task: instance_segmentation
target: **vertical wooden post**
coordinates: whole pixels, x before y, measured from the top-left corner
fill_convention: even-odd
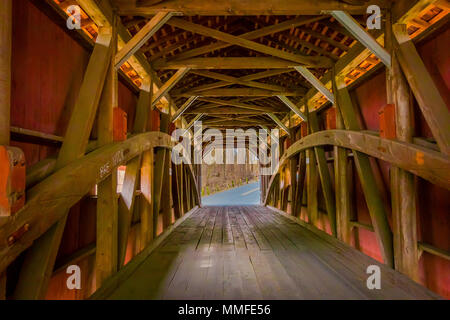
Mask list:
[[[337,235],[336,226],[336,211],[335,198],[334,194],[329,170],[326,157],[325,152],[323,147],[315,147],[314,149],[317,162],[317,166],[320,179],[326,207],[327,211],[332,234],[335,236]],[[319,126],[317,117],[316,113],[309,113],[308,119],[310,128],[312,133],[319,131]]]
[[[335,188],[337,233],[339,239],[347,244],[351,244],[351,228],[350,224],[351,212],[351,207],[350,188],[348,176],[349,175],[348,168],[348,151],[344,148],[334,146]],[[345,129],[337,97],[335,100],[336,114],[336,129]],[[333,92],[336,98],[337,96],[337,87],[333,71],[332,82]]]
[[[163,170],[162,192],[161,195],[161,206],[163,217],[163,229],[165,229],[171,225],[172,221],[172,199],[171,192],[172,188],[171,183],[171,168],[171,154],[170,150],[165,150],[165,154]],[[170,111],[169,114],[162,114],[163,117],[170,117]],[[167,120],[169,125],[170,121],[171,120]]]
[[[393,253],[392,233],[388,221],[384,203],[377,185],[372,167],[368,156],[357,151],[353,151],[357,171],[359,176],[366,201],[377,238],[377,239],[385,264],[392,267],[394,266]],[[346,129],[351,130],[361,130],[357,120],[348,90],[345,85],[342,79],[337,79],[338,93],[339,104],[342,116]]]
[[[9,145],[10,141],[10,120],[11,88],[11,64],[12,42],[12,0],[4,0],[0,2],[0,145]],[[0,301],[6,298],[6,270],[4,273],[0,273]]]
[[[391,167],[391,195],[392,205],[393,227],[394,260],[396,270],[400,271],[416,281],[419,281],[418,264],[418,256],[416,216],[416,188],[414,175],[402,169],[395,167]],[[394,50],[391,15],[388,11],[387,20],[386,32],[389,36],[386,43],[391,52],[392,60],[392,67],[387,73],[387,95],[388,103],[395,104],[395,111],[396,135],[398,140],[411,143],[413,139],[414,120],[412,103],[411,92],[402,71],[396,54]]]
[[[140,176],[140,185],[141,195],[139,204],[140,210],[140,217],[141,221],[140,226],[140,249],[143,250],[153,239],[153,219],[152,190],[154,162],[154,151],[153,148],[143,153],[142,158]],[[151,79],[148,79],[149,83],[148,87],[149,97],[149,101],[152,101],[153,85]],[[147,107],[147,111],[151,110],[150,103]],[[154,128],[149,128],[148,122],[146,129],[154,130]],[[145,116],[148,118],[148,112]]]
[[[158,226],[159,213],[161,206],[161,198],[162,190],[164,175],[164,171],[166,152],[165,148],[156,148],[155,157],[154,173],[153,190],[153,236],[156,237],[157,236]],[[160,131],[167,133],[170,120],[170,115],[163,113],[161,114]]]
[[[11,63],[12,41],[12,0],[3,0],[0,4],[0,145],[9,145],[10,135],[10,119],[11,87]]]
[[[307,210],[308,222],[313,225],[316,226],[319,217],[318,206],[318,172],[317,170],[315,153],[313,148],[306,150],[306,172],[307,204]],[[309,111],[308,100],[306,100],[306,114],[309,121]],[[310,123],[308,123],[308,134],[312,133]]]
[[[101,287],[103,281],[116,272],[118,268],[118,217],[117,194],[117,171],[113,170],[110,176],[98,184],[97,189],[97,218],[95,276],[97,288]],[[117,73],[114,67],[114,59],[112,58],[106,79],[98,109],[97,121],[98,139],[98,148],[113,141],[113,108],[118,105],[118,80]],[[117,29],[114,22],[112,29],[112,56],[113,58],[117,49]]]

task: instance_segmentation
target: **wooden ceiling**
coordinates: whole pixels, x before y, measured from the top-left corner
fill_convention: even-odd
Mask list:
[[[348,31],[323,10],[347,10],[364,28],[367,17],[365,13],[369,4],[377,4],[384,8],[389,1],[341,0],[318,0],[314,1],[300,0],[268,0],[260,1],[238,0],[211,1],[203,0],[110,0],[120,17],[122,23],[132,36],[136,35],[157,12],[176,12],[140,49],[163,83],[167,82],[182,68],[186,67],[190,69],[172,88],[169,93],[178,109],[192,96],[198,96],[183,115],[188,122],[203,113],[203,123],[213,127],[226,128],[231,126],[250,127],[261,125],[277,126],[266,113],[274,113],[280,120],[289,118],[290,109],[277,96],[286,96],[299,107],[303,106],[302,99],[311,86],[292,66],[303,64],[319,79],[357,43]],[[352,82],[379,63],[378,59],[373,55],[346,75],[346,83]],[[129,64],[125,63],[121,68],[138,87],[142,80]],[[74,0],[53,0],[63,8],[78,2]],[[91,34],[95,33],[95,27],[83,20],[83,25]],[[413,34],[421,23],[409,24],[409,31]],[[327,100],[322,97],[315,102],[323,105]],[[430,19],[440,15],[437,11]]]
[[[309,68],[316,77],[320,77],[330,68],[325,65],[331,65],[348,52],[355,43],[354,38],[329,15],[314,16],[284,15],[228,16],[192,16],[173,17],[142,46],[142,51],[163,82],[168,81],[175,73],[180,66],[188,66],[193,68],[169,92],[178,107],[191,96],[200,96],[184,114],[188,122],[199,113],[207,114],[202,119],[204,123],[214,127],[267,125],[271,127],[275,124],[265,113],[269,112],[277,114],[282,120],[290,110],[276,95],[286,95],[297,105],[311,86],[294,68],[270,68],[270,65],[256,68],[246,64],[257,60],[252,58],[270,58],[268,54],[238,45],[226,43],[207,35],[209,29],[232,35],[236,38],[247,39],[259,44],[300,57],[323,57],[326,64]],[[148,16],[126,16],[121,17],[123,24],[133,36],[150,20]],[[220,69],[215,64],[215,60],[211,59],[211,66],[208,60],[198,58],[250,58],[246,60],[236,60],[236,66],[227,67],[228,59],[219,59]]]

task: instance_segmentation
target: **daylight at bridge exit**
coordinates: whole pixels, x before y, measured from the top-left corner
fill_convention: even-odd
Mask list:
[[[450,300],[450,0],[0,0],[0,301],[0,308],[18,308],[13,300],[107,300],[147,300],[148,309],[161,311],[169,318],[281,318],[284,312],[296,312],[302,300],[322,300],[324,313],[335,309],[325,305],[330,300]],[[171,300],[161,305],[154,300]],[[115,312],[114,304],[105,312]]]

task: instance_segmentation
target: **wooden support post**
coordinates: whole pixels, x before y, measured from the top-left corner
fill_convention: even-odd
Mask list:
[[[348,151],[344,148],[334,146],[334,159],[335,181],[336,216],[337,235],[340,240],[350,245],[351,245],[351,233],[352,229],[350,225],[351,217],[351,198],[350,196],[351,192],[348,176],[349,176],[348,167]],[[336,98],[335,102],[336,112],[336,128],[339,129],[346,129],[345,128],[341,114],[339,105]],[[337,88],[335,78],[333,75],[332,80],[333,93],[337,96]]]
[[[398,60],[425,119],[431,130],[442,152],[450,156],[450,113],[445,102],[439,92],[435,84],[409,36],[405,25],[393,25],[393,32],[399,44],[396,52]]]
[[[179,219],[182,215],[182,213],[180,205],[180,197],[179,186],[178,165],[172,163],[171,166],[172,169],[171,182],[172,180],[171,189],[173,201],[173,207],[175,220]]]
[[[153,239],[153,208],[152,187],[154,171],[154,152],[153,148],[142,154],[142,158],[140,174],[140,185],[141,195],[139,204],[140,210],[140,217],[141,221],[140,226],[140,246],[141,252]],[[148,96],[146,104],[141,108],[137,108],[140,114],[135,115],[138,122],[136,125],[136,129],[148,130],[147,129],[152,130],[154,128],[149,128],[148,120],[150,108],[150,102],[152,99],[152,94],[153,82],[149,79],[148,87],[143,87],[144,90],[148,91]]]
[[[163,224],[163,230],[169,227],[172,223],[172,187],[171,170],[171,150],[165,150],[166,153],[164,161],[163,174],[162,188],[161,199],[161,206],[163,218],[162,220]],[[163,114],[163,116],[168,116],[170,115]]]
[[[329,170],[326,157],[325,152],[323,147],[315,147],[314,149],[317,162],[319,175],[321,183],[323,195],[324,195],[327,212],[332,233],[335,236],[337,236],[336,225],[336,212],[335,197],[332,184]],[[319,126],[317,116],[315,112],[311,112],[313,113],[309,113],[308,122],[312,134],[319,131]]]
[[[318,174],[317,170],[315,152],[313,148],[305,150],[306,156],[306,189],[307,207],[307,211],[308,223],[316,226],[319,216],[318,207]],[[310,115],[309,110],[308,101],[306,98],[305,105],[305,110],[308,120]],[[309,122],[308,124],[308,134],[312,133]]]
[[[87,67],[77,100],[70,119],[64,141],[56,161],[55,170],[60,169],[84,155],[104,85],[105,78],[110,64],[112,36],[112,28],[101,28],[97,37],[95,46]],[[15,291],[14,298],[19,299],[43,299],[46,293],[65,226],[68,212],[63,213],[63,218],[51,227],[38,239],[34,242],[32,247],[27,252]]]
[[[128,240],[135,203],[136,192],[141,170],[142,163],[142,159],[144,155],[140,155],[127,163],[122,190],[120,194],[118,211],[119,219],[118,235],[119,239],[119,267],[122,267],[124,263],[126,254]],[[136,134],[145,132],[147,129],[148,115],[150,108],[151,97],[150,90],[151,81],[145,78],[140,91],[136,112],[135,120],[132,132]],[[148,154],[145,159],[148,160],[149,156]],[[144,210],[148,210],[147,209],[144,205]]]
[[[95,274],[96,284],[97,288],[100,288],[105,279],[117,272],[118,268],[118,214],[117,191],[117,171],[113,170],[112,174],[102,181],[97,186],[97,218]],[[113,142],[113,108],[118,105],[118,76],[111,58],[110,64],[98,109],[97,122],[98,139],[97,146],[100,147],[109,143]],[[117,46],[117,38],[115,25],[113,25],[112,34],[112,57],[114,57]]]
[[[392,267],[394,266],[393,255],[393,250],[392,235],[388,221],[386,212],[382,198],[375,179],[373,170],[368,156],[358,151],[353,152],[357,170],[365,197],[378,242],[385,264]],[[345,126],[347,130],[360,130],[360,126],[358,123],[349,93],[343,81],[337,81],[338,91],[338,101]]]
[[[394,260],[396,270],[405,274],[415,281],[419,281],[418,262],[418,246],[416,216],[416,188],[414,176],[413,174],[397,167],[391,167],[391,190],[393,229]],[[403,74],[396,54],[393,49],[394,45],[392,37],[391,24],[388,20],[386,34],[390,34],[386,42],[392,50],[392,67],[387,74],[387,91],[388,103],[394,103],[396,112],[395,118],[396,128],[396,136],[398,140],[410,143],[413,141],[414,116],[410,89]]]
[[[10,135],[10,107],[11,85],[11,63],[12,41],[12,0],[3,0],[0,4],[0,145],[9,145]]]
[[[154,176],[153,187],[153,236],[156,237],[158,229],[158,222],[159,214],[161,206],[161,198],[164,176],[164,167],[166,162],[165,159],[167,153],[165,149],[161,148],[157,148],[155,154]],[[167,133],[170,120],[170,115],[163,113],[161,114],[160,131]]]
[[[11,64],[12,42],[12,0],[5,0],[0,2],[0,145],[9,145],[10,141],[10,107],[11,85]],[[6,297],[6,272],[0,273],[0,300],[4,300]]]
[[[306,174],[306,152],[301,151],[303,152],[300,152],[297,159],[299,171],[298,172],[298,177],[295,196],[295,203],[294,201],[295,207],[294,214],[296,217],[300,217],[302,206],[302,204],[304,189]]]

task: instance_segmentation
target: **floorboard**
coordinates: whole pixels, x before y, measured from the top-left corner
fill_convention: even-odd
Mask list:
[[[225,207],[204,207],[199,209],[175,229],[172,234],[107,298],[114,299],[324,299],[429,299],[438,298],[435,294],[398,273],[352,248],[330,237],[323,238],[294,222],[268,208],[260,206],[229,206]],[[367,276],[366,271],[368,265],[378,264],[381,269],[381,290],[369,290],[366,285]]]

